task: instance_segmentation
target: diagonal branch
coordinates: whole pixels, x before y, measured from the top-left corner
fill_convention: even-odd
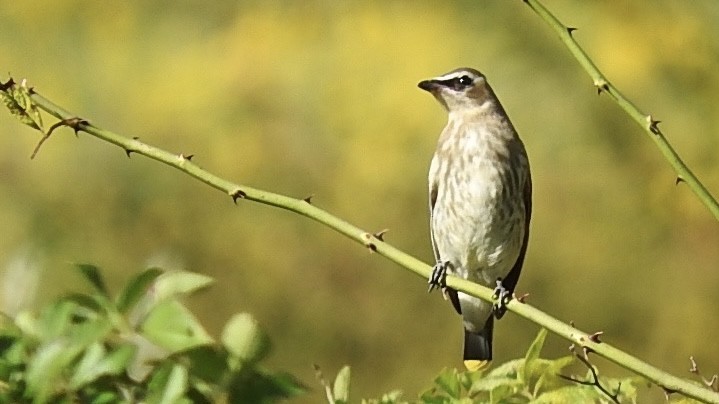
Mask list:
[[[571,53],[593,80],[593,84],[597,89],[598,93],[605,93],[613,100],[636,122],[640,125],[655,143],[663,155],[668,161],[677,175],[676,183],[685,182],[718,221],[719,219],[719,204],[716,200],[685,163],[667,140],[664,134],[658,126],[660,121],[655,119],[652,115],[644,113],[617,89],[600,71],[574,38],[572,33],[577,29],[566,26],[560,21],[538,0],[522,0],[536,13],[555,31]]]
[[[383,241],[381,232],[374,234],[363,230],[309,203],[307,199],[295,198],[234,183],[213,174],[199,167],[183,154],[174,154],[142,142],[135,138],[130,138],[102,129],[87,121],[65,110],[37,93],[33,93],[31,99],[40,108],[62,121],[64,125],[71,127],[76,131],[81,131],[118,146],[128,154],[134,153],[142,155],[177,169],[223,192],[236,202],[240,199],[256,202],[298,213],[330,228],[422,277],[428,280],[433,267]],[[719,403],[719,394],[660,370],[606,343],[599,341],[595,334],[590,335],[543,312],[529,305],[514,299],[507,303],[507,309],[545,328],[579,346],[648,379],[667,390],[675,391],[695,399],[710,403]],[[490,302],[495,302],[493,290],[465,280],[450,276],[446,280],[447,286]]]

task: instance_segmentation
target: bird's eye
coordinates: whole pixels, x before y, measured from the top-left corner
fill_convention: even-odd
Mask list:
[[[465,76],[460,77],[458,80],[458,84],[465,86],[467,86],[471,85],[473,81],[470,77],[465,75]]]
[[[465,76],[458,77],[451,79],[448,83],[450,87],[456,91],[461,91],[469,87],[473,84],[473,80],[470,76],[464,75]]]

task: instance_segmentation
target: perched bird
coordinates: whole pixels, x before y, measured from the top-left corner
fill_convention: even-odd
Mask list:
[[[518,280],[527,248],[531,210],[531,180],[528,159],[524,146],[503,108],[483,74],[472,68],[460,68],[438,77],[420,82],[418,86],[432,94],[448,112],[448,122],[441,133],[429,172],[429,199],[431,239],[436,262],[431,278],[429,290],[439,286],[463,318],[464,334],[464,363],[469,370],[476,370],[487,366],[492,358],[492,343],[494,319],[502,316]],[[447,273],[489,287],[495,287],[495,296],[499,296],[499,303],[495,305],[446,287],[445,278]]]

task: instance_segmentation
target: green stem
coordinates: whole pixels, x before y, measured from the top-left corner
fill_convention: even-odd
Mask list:
[[[643,113],[611,83],[605,77],[572,36],[574,29],[568,27],[562,23],[538,0],[523,0],[533,10],[558,34],[561,40],[567,47],[571,53],[593,80],[594,85],[600,93],[605,92],[636,122],[640,125],[654,142],[673,168],[677,175],[677,181],[685,182],[718,221],[719,219],[719,204],[707,189],[683,161],[668,141],[658,126],[659,122],[651,115]]]
[[[233,183],[212,174],[200,168],[184,156],[171,153],[139,141],[97,127],[80,119],[35,92],[31,97],[36,105],[62,121],[72,123],[74,128],[121,147],[128,153],[137,153],[175,168],[227,194],[235,199],[244,199],[292,211],[312,219],[344,235],[405,268],[426,279],[431,275],[432,267],[383,241],[379,237],[361,229],[313,205],[306,201]],[[670,391],[677,391],[689,397],[708,402],[719,403],[719,394],[662,371],[606,343],[593,341],[589,335],[527,304],[512,299],[508,304],[509,310],[541,326],[570,341],[577,346],[584,347],[609,360],[635,373],[640,375]],[[447,277],[447,286],[488,301],[495,301],[492,290],[468,281],[453,277]]]

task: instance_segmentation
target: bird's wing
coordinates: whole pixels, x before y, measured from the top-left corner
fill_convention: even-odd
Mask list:
[[[524,188],[524,192],[523,196],[525,208],[525,230],[522,245],[517,259],[513,267],[507,276],[502,281],[503,286],[510,292],[513,292],[518,281],[525,257],[527,249],[529,236],[529,226],[531,217],[532,205],[531,197],[532,193],[532,189],[531,178],[528,178]]]
[[[429,190],[429,203],[430,225],[430,236],[435,260],[438,264],[440,261],[440,257],[436,243],[433,228],[433,219],[434,207],[436,202],[438,191],[438,186],[436,182],[431,180]]]
[[[430,178],[429,193],[429,202],[430,224],[430,237],[436,263],[438,264],[442,262],[435,239],[433,227],[433,215],[438,193],[438,183],[432,178]],[[458,314],[461,314],[461,309],[458,296],[457,291],[446,286],[443,290],[444,295],[449,298]]]

